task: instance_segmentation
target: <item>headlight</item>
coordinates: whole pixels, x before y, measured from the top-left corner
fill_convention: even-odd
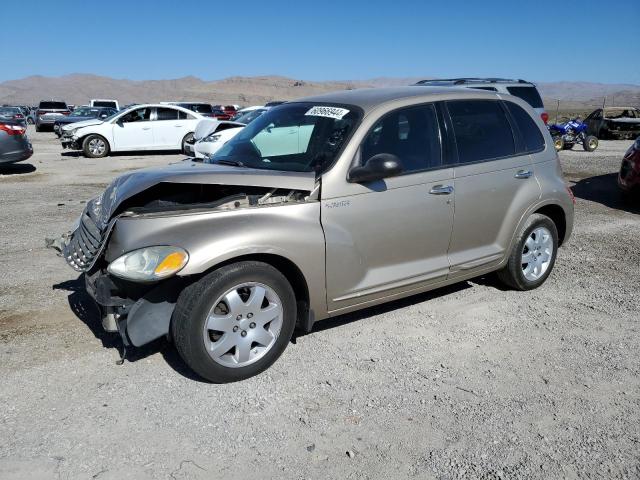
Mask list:
[[[201,140],[203,142],[217,142],[221,137],[221,135],[219,134],[214,134],[210,135]]]
[[[184,267],[188,261],[188,253],[184,250],[178,247],[166,246],[154,246],[133,251],[123,255],[112,262],[107,268],[108,272],[118,277],[129,280],[140,281],[156,281],[174,275]]]

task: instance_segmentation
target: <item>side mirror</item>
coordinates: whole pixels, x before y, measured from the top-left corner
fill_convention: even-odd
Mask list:
[[[351,183],[362,183],[375,181],[394,176],[402,173],[402,167],[399,158],[392,154],[380,153],[368,159],[363,166],[359,166],[352,168],[349,172],[347,180]]]

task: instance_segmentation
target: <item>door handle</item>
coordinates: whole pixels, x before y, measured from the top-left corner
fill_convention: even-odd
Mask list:
[[[174,127],[179,128],[183,126],[184,125],[180,124],[178,125],[174,125]]]
[[[454,192],[454,188],[451,186],[436,185],[430,189],[429,193],[435,195],[448,195]]]
[[[520,179],[525,179],[530,178],[533,174],[533,172],[529,170],[519,170],[514,176],[515,178]]]
[[[152,128],[150,127],[142,127],[142,130],[149,130]]]

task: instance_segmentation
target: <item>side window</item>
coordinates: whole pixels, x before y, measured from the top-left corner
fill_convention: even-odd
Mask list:
[[[178,119],[193,119],[196,118],[192,115],[182,111],[177,111],[178,113]]]
[[[469,163],[505,157],[515,154],[515,144],[512,131],[505,113],[498,101],[488,100],[460,100],[446,102],[452,121],[458,151],[459,163]]]
[[[387,114],[371,129],[361,146],[362,162],[377,154],[384,153],[396,155],[400,160],[404,173],[409,173],[439,167],[442,163],[440,136],[436,113],[433,105],[422,105],[422,106],[403,108]]]
[[[122,117],[121,121],[125,123],[129,123],[141,121],[146,121],[150,120],[151,114],[151,108],[141,108],[132,111]]]
[[[169,120],[177,120],[178,118],[178,110],[170,108],[161,107],[157,107],[157,119],[158,121]]]
[[[525,147],[525,152],[535,152],[544,149],[544,139],[538,127],[526,111],[514,103],[510,102],[505,102],[505,103],[519,130]]]

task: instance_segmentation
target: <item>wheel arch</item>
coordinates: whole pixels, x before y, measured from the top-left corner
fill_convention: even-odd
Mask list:
[[[112,143],[109,138],[101,133],[90,131],[78,138],[77,142],[82,148],[86,139],[86,138],[92,135],[98,136],[104,139],[108,146],[110,152],[113,151],[113,147]]]
[[[211,266],[206,270],[199,274],[194,281],[202,277],[215,270],[228,265],[245,261],[257,261],[265,263],[273,267],[285,276],[292,288],[296,299],[297,314],[296,327],[304,332],[310,331],[315,320],[314,312],[310,309],[310,297],[308,283],[300,268],[291,260],[281,255],[270,253],[251,253],[233,257]]]
[[[564,241],[567,229],[566,214],[564,210],[560,205],[556,204],[548,204],[539,208],[532,213],[537,214],[541,214],[546,216],[550,218],[554,223],[558,231],[558,245],[561,246]]]

